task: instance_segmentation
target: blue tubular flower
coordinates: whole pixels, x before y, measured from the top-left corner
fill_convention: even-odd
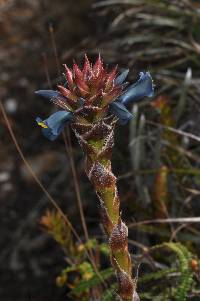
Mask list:
[[[64,110],[56,113],[52,115],[47,119],[43,121],[39,118],[37,118],[38,124],[43,127],[42,131],[45,136],[51,140],[55,140],[64,127],[64,125],[68,122],[75,116],[74,121],[81,120],[81,123],[85,119],[87,123],[94,122],[99,118],[107,117],[107,113],[110,113],[116,116],[121,124],[126,124],[133,116],[126,106],[137,101],[146,96],[149,97],[153,96],[153,82],[149,72],[141,72],[137,82],[127,87],[126,79],[130,70],[126,69],[117,76],[117,66],[110,71],[103,67],[103,63],[101,57],[99,57],[93,66],[85,55],[85,61],[82,69],[81,70],[75,62],[73,66],[73,70],[64,65],[66,82],[64,85],[58,85],[58,90],[41,90],[34,92],[39,96],[49,99],[50,101]]]
[[[118,118],[121,125],[123,125],[127,123],[133,116],[126,108],[123,104],[117,101],[114,102],[110,104],[110,109],[111,113],[112,113]]]
[[[110,110],[119,120],[119,121],[122,125],[127,123],[133,116],[126,108],[125,106],[129,104],[137,101],[142,98],[146,96],[151,97],[153,96],[153,82],[150,73],[148,72],[144,73],[142,72],[141,71],[139,80],[135,83],[127,88],[127,90],[112,103],[110,105]],[[128,70],[126,70],[116,78],[115,83],[116,84],[123,84],[123,82],[128,74]]]
[[[58,98],[56,97],[62,96],[58,91],[52,90],[39,90],[35,92],[36,95],[40,96],[50,99]]]
[[[154,89],[153,88],[153,82],[151,76],[149,72],[144,73],[143,71],[142,73],[141,71],[139,80],[134,84],[128,87],[128,88],[117,100],[122,103],[122,104],[127,105],[131,103],[135,102],[140,99],[146,96],[148,97],[152,97]]]
[[[65,111],[59,111],[55,113],[54,113],[47,118],[48,119],[43,120],[39,117],[36,118],[37,123],[42,127],[42,132],[45,137],[52,141],[56,139],[63,129],[65,125],[71,121],[73,117],[73,113]]]

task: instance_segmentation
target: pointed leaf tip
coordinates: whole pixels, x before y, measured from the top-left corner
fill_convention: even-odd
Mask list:
[[[85,56],[84,63],[82,71],[84,78],[86,79],[88,75],[89,75],[92,70],[92,68],[89,60],[86,54],[85,54],[84,58]]]
[[[112,87],[116,76],[118,65],[116,65],[107,75],[107,79],[105,85],[105,91],[108,91]]]
[[[73,69],[73,70],[75,78],[77,78],[81,80],[83,79],[83,74],[79,67],[74,60]]]
[[[93,72],[96,77],[98,77],[101,72],[103,68],[103,63],[101,57],[100,53],[93,67]]]
[[[64,64],[65,72],[66,79],[68,84],[70,88],[72,88],[74,83],[73,80],[73,75],[72,71],[68,68],[66,64]]]

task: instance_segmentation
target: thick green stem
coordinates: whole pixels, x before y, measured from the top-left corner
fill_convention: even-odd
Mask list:
[[[90,126],[84,126],[80,131],[80,123],[74,123],[73,128],[86,157],[85,164],[86,173],[94,187],[100,201],[102,221],[105,230],[108,236],[108,241],[110,248],[110,254],[111,262],[115,270],[119,287],[119,295],[123,301],[133,301],[140,300],[135,290],[136,289],[134,280],[132,276],[132,264],[130,255],[128,249],[128,229],[124,222],[122,222],[120,212],[120,203],[116,183],[116,178],[112,172],[111,167],[111,160],[112,150],[114,143],[113,138],[115,123],[116,120],[112,119],[108,119],[108,120],[104,119]]]

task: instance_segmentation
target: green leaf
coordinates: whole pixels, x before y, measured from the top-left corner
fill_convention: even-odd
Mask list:
[[[99,275],[95,274],[92,278],[88,280],[84,280],[80,281],[72,291],[72,293],[80,295],[79,294],[86,291],[89,289],[102,283],[102,281],[107,279],[112,276],[114,272],[113,269],[114,268],[108,268],[99,272]]]
[[[101,301],[113,301],[113,296],[115,291],[117,287],[117,286],[118,285],[114,284],[112,285],[111,286],[111,287],[105,291],[105,292],[102,296]]]

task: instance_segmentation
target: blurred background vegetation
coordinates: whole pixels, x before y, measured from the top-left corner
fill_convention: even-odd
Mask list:
[[[142,300],[177,300],[200,300],[200,268],[199,264],[200,226],[200,167],[200,4],[198,0],[107,0],[103,1],[81,0],[77,1],[23,0],[0,0],[0,67],[0,96],[10,125],[21,148],[33,171],[69,219],[82,240],[77,238],[38,185],[21,159],[10,136],[4,114],[0,113],[0,133],[1,137],[0,158],[0,300],[6,301],[19,300],[45,301],[68,300],[113,300],[115,286],[107,257],[108,253],[103,232],[99,223],[98,202],[90,184],[84,174],[82,153],[72,135],[67,150],[62,137],[55,143],[48,142],[41,134],[35,122],[35,116],[46,117],[55,108],[35,97],[34,91],[43,88],[56,87],[56,83],[62,82],[62,63],[72,64],[73,57],[80,63],[85,52],[93,60],[100,52],[105,62],[111,66],[117,63],[120,69],[130,68],[129,81],[137,79],[139,71],[150,70],[156,86],[154,102],[145,101],[132,108],[135,116],[129,126],[117,127],[115,147],[113,157],[113,168],[117,176],[124,218],[129,225],[130,249],[139,266],[134,272],[139,276],[138,291]],[[89,236],[85,235],[80,216],[80,204],[82,204]],[[96,271],[88,258],[87,254],[94,259]],[[73,163],[69,158],[73,158],[76,171],[72,173]],[[58,58],[54,57],[56,44]]]

